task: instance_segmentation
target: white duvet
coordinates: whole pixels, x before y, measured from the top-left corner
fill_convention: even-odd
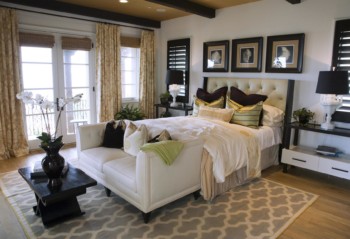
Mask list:
[[[263,130],[257,130],[234,124],[231,124],[216,120],[210,120],[197,117],[185,116],[181,117],[175,117],[143,120],[134,122],[137,125],[144,124],[147,126],[149,137],[153,138],[163,130],[166,129],[174,139],[185,139],[189,136],[196,137],[200,137],[204,139],[204,147],[208,152],[212,158],[213,164],[213,173],[218,184],[224,182],[226,176],[247,165],[247,174],[249,178],[260,176],[261,172],[260,167],[260,150],[280,142],[276,142],[281,139],[275,136],[279,134],[268,127]]]

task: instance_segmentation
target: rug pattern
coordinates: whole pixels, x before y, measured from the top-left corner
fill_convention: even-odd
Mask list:
[[[100,185],[89,188],[87,193],[78,197],[79,204],[86,214],[80,217],[72,219],[45,230],[40,218],[34,215],[32,207],[35,203],[34,195],[25,182],[16,171],[0,175],[0,188],[15,211],[26,233],[29,238],[53,238],[57,239],[70,238],[101,238],[108,239],[112,238],[123,239],[137,238],[168,239],[183,239],[194,238],[209,239],[216,238],[220,239],[231,238],[275,238],[283,232],[294,220],[300,214],[317,199],[316,195],[286,186],[266,179],[255,180],[250,183],[236,188],[218,197],[210,203],[202,199],[194,200],[192,195],[187,196],[152,212],[149,224],[144,224],[141,214],[137,209],[121,198],[114,194],[110,197],[106,197],[104,188]]]

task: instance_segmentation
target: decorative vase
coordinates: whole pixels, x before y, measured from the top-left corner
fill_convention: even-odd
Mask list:
[[[61,186],[62,185],[61,176],[65,163],[65,159],[59,154],[59,150],[62,148],[63,144],[58,145],[56,144],[57,145],[39,146],[46,152],[46,156],[42,159],[41,163],[43,170],[47,176],[49,180],[47,185],[51,188],[57,188]]]

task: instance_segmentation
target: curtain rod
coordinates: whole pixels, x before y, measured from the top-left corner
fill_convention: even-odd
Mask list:
[[[52,16],[70,18],[70,19],[81,20],[91,22],[108,24],[112,24],[123,27],[132,28],[137,29],[150,31],[154,31],[155,30],[151,29],[139,27],[130,26],[121,24],[117,24],[109,22],[102,21],[89,19],[80,18],[80,17],[67,16],[63,16],[58,14],[42,12],[34,10],[25,9],[21,9],[16,7],[12,7],[4,6],[5,7],[28,12],[43,14]]]

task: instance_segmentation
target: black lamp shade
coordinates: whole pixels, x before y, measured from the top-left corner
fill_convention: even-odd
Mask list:
[[[317,85],[316,89],[316,93],[325,94],[336,94],[340,95],[349,94],[349,85],[348,72],[346,71],[320,71]]]
[[[183,71],[177,70],[169,70],[167,71],[166,80],[166,84],[169,85],[175,84],[179,85],[183,85],[184,84],[183,75]]]

